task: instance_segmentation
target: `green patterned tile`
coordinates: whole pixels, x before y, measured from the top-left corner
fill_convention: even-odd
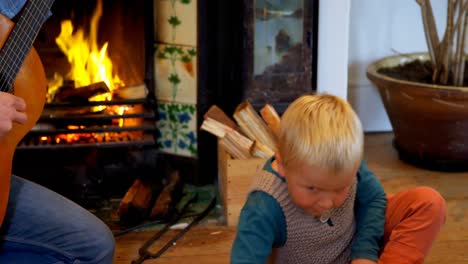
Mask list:
[[[154,10],[155,14],[155,34],[157,42],[193,46],[197,46],[197,0],[155,0]]]
[[[197,157],[197,143],[196,110],[196,105],[192,104],[187,104],[172,102],[162,102],[158,99],[158,106],[159,120],[157,124],[158,130],[158,137],[157,141],[159,149],[163,152],[178,155],[190,157]]]
[[[196,104],[197,100],[197,58],[196,49],[192,47],[188,47],[171,45],[157,44],[155,54],[155,68],[156,94],[158,99],[169,102],[174,101],[183,103]]]

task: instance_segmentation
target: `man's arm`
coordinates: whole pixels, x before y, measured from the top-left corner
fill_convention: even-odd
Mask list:
[[[272,251],[273,247],[281,246],[285,244],[286,228],[284,215],[277,201],[269,195],[263,192],[252,192],[249,196],[241,212],[238,225],[236,237],[234,241],[231,253],[231,264],[265,263]]]
[[[354,242],[352,248],[352,255],[353,263],[372,263],[371,261],[377,262],[382,243],[384,232],[386,201],[386,196],[383,187],[377,178],[369,169],[365,161],[363,161],[358,172],[358,182],[355,207],[357,227]]]

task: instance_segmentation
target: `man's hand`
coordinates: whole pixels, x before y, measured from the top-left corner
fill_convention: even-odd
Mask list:
[[[351,264],[377,264],[377,262],[367,259],[355,259],[351,261]]]
[[[12,128],[14,122],[15,123],[22,124],[26,122],[27,116],[25,112],[26,108],[26,102],[21,98],[5,92],[0,92],[0,139],[4,137]]]

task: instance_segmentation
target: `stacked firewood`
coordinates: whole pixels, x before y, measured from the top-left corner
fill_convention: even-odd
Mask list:
[[[169,176],[166,182],[162,186],[157,186],[153,183],[137,178],[130,187],[121,201],[117,210],[117,215],[120,219],[121,224],[130,226],[138,224],[148,219],[154,220],[155,219],[164,220],[170,218],[175,209],[174,207],[180,198],[183,187],[183,183],[179,171],[175,170]]]
[[[255,157],[264,158],[269,158],[276,152],[280,121],[280,117],[273,107],[269,104],[265,104],[263,108],[258,113],[247,100],[237,106],[233,114],[233,119],[228,116],[224,111],[214,104],[204,115],[204,121],[202,122],[201,129],[210,133],[218,137],[219,144],[235,159],[247,159]]]

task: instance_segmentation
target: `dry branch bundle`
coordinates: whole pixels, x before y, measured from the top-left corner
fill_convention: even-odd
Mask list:
[[[447,0],[447,17],[445,31],[442,39],[439,39],[431,3],[431,0],[416,0],[420,7],[428,51],[433,68],[433,72],[432,79],[433,83],[446,85],[450,83],[457,86],[462,86],[464,79],[466,51],[465,42],[467,37],[468,15],[468,0]]]

